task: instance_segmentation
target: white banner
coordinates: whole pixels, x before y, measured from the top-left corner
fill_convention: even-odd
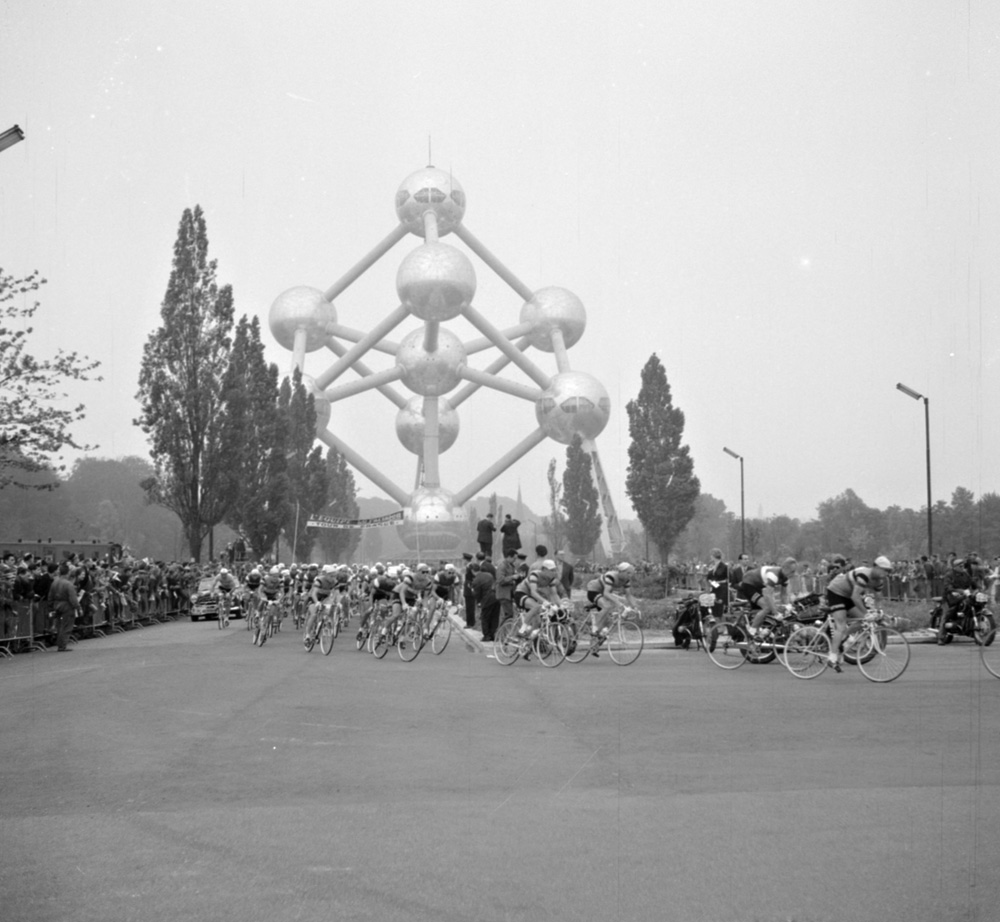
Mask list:
[[[402,521],[404,512],[400,511],[369,519],[352,519],[320,515],[314,515],[306,522],[306,527],[315,528],[321,528],[344,529],[380,527]]]

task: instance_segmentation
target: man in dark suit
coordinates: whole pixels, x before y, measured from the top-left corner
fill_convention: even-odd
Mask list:
[[[494,536],[496,529],[493,519],[494,519],[493,513],[487,513],[487,515],[477,523],[477,542],[485,558],[491,559]]]
[[[566,559],[565,551],[560,550],[555,555],[560,565],[559,583],[561,595],[566,598],[571,598],[575,574],[574,566]]]

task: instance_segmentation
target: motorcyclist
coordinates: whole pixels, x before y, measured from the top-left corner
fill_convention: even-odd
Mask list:
[[[977,588],[976,583],[967,565],[967,561],[961,558],[955,558],[945,575],[943,592],[941,604],[941,615],[938,625],[937,643],[941,645],[945,644],[948,631],[946,627],[947,623],[953,620],[967,592]]]

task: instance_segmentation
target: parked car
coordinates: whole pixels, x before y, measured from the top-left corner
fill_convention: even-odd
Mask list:
[[[214,577],[210,576],[201,578],[193,598],[191,608],[191,620],[196,621],[203,619],[217,619],[219,614],[217,601],[212,592]],[[240,591],[239,586],[230,596],[230,618],[242,617],[243,611],[240,599]]]

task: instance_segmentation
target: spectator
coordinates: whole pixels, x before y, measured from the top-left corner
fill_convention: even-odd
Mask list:
[[[481,564],[473,582],[473,592],[480,616],[480,624],[484,642],[493,642],[497,626],[499,607],[495,593],[496,571],[491,561],[485,559]]]
[[[495,597],[498,603],[498,623],[493,627],[495,628],[513,616],[514,612],[512,595],[514,587],[518,581],[518,565],[517,561],[518,553],[515,549],[510,549],[504,556],[497,570],[495,585]]]
[[[567,599],[571,598],[575,575],[574,568],[572,564],[567,560],[565,551],[559,550],[555,555],[560,566],[560,571],[558,579],[558,585],[560,589],[560,594]]]
[[[546,546],[542,545],[536,545],[535,550],[536,557],[529,565],[529,571],[533,570],[540,569],[544,561],[548,556],[548,550]]]
[[[504,522],[500,528],[500,532],[502,536],[502,552],[505,557],[509,549],[519,550],[521,546],[518,530],[521,523],[519,520],[513,519],[510,514],[506,514]]]
[[[484,558],[491,558],[494,535],[496,530],[493,513],[487,513],[485,517],[478,522],[477,527],[477,541]]]
[[[724,613],[728,609],[729,595],[729,567],[723,559],[723,555],[721,549],[716,548],[711,551],[711,559],[705,573],[709,588],[716,598],[713,607],[713,614],[717,619],[721,619]]]
[[[68,641],[73,624],[74,616],[78,608],[78,601],[75,586],[69,577],[70,569],[68,562],[64,562],[58,566],[58,574],[53,580],[48,593],[48,601],[55,615],[57,635],[56,640],[58,652],[69,652]],[[50,573],[57,569],[54,563],[50,568]]]
[[[479,562],[473,559],[471,554],[466,553],[462,555],[466,562],[463,584],[463,598],[465,606],[466,627],[471,629],[476,625],[476,602],[473,587],[474,580],[479,568]]]

